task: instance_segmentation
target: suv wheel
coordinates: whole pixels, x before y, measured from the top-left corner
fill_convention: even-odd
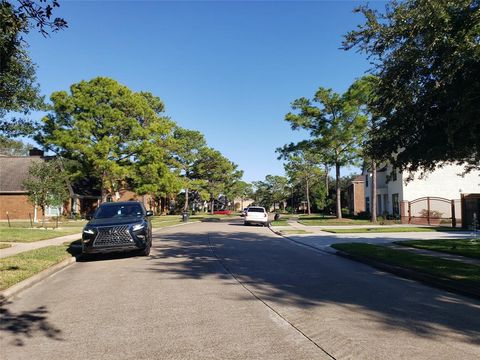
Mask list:
[[[140,255],[143,256],[149,256],[151,248],[151,242],[149,242],[144,249],[140,251]]]

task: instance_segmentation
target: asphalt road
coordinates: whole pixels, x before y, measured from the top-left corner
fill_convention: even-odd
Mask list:
[[[240,222],[225,223],[200,223],[162,230],[156,233],[151,257],[109,256],[75,264],[23,292],[2,308],[0,328],[0,358],[6,359],[314,359],[480,359],[480,302],[393,276],[355,262],[298,245],[275,235],[266,228],[242,226]]]

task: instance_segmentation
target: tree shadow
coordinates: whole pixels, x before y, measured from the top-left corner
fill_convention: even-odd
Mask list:
[[[47,318],[49,312],[45,306],[40,306],[33,310],[28,311],[24,311],[20,313],[14,313],[4,307],[10,303],[5,303],[0,309],[1,320],[0,323],[0,331],[6,333],[11,333],[13,336],[12,344],[16,346],[24,346],[26,338],[32,338],[41,335],[59,341],[64,341],[61,337],[61,330],[57,328],[49,322]]]
[[[185,232],[159,234],[155,243],[155,255],[151,256],[149,270],[171,275],[176,278],[197,279],[214,276],[220,279],[231,279],[231,273],[257,296],[274,307],[294,308],[307,310],[331,304],[357,310],[371,315],[385,328],[396,330],[401,329],[422,337],[451,336],[450,331],[462,336],[463,341],[480,346],[480,302],[394,276],[365,265],[332,255],[322,253],[296,245],[283,238],[250,228],[232,233],[215,232],[213,227],[206,231],[194,234]],[[244,299],[252,299],[247,293]],[[372,240],[365,237],[365,242]]]

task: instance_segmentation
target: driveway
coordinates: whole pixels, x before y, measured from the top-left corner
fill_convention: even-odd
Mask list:
[[[358,263],[298,245],[274,234],[266,228],[242,226],[240,222],[197,224],[157,231],[151,257],[110,256],[73,265],[20,294],[2,309],[1,340],[2,357],[7,359],[306,359],[478,359],[480,355],[480,302],[387,274]]]

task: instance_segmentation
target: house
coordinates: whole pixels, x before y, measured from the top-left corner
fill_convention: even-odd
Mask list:
[[[461,204],[460,200],[464,194],[480,194],[480,170],[474,170],[467,174],[463,174],[463,167],[451,164],[446,164],[423,176],[415,173],[412,180],[406,181],[411,175],[407,172],[394,171],[390,165],[382,167],[377,170],[377,214],[398,217],[410,223],[426,223],[431,224],[430,220],[434,218],[443,219],[454,218],[461,219]],[[371,209],[371,198],[372,174],[368,171],[364,171],[365,206],[367,210]]]
[[[365,195],[365,175],[356,175],[353,179],[347,189],[347,198],[348,206],[350,214],[357,215],[361,213],[366,211],[365,200],[366,200]]]
[[[16,219],[37,221],[41,216],[40,209],[38,206],[34,206],[28,199],[28,193],[24,187],[23,182],[28,176],[30,166],[34,163],[47,161],[52,158],[44,155],[43,151],[36,149],[31,149],[28,156],[0,156],[0,220],[5,220],[8,218],[12,220]],[[92,212],[101,200],[100,190],[96,190],[95,185],[91,180],[82,180],[71,184],[66,184],[70,193],[70,199],[64,206],[58,207],[46,207],[45,214],[46,218],[63,215],[84,215]]]
[[[0,156],[0,220],[13,219],[36,219],[38,210],[34,205],[29,202],[27,192],[23,186],[23,181],[27,178],[28,174],[29,168],[33,163],[45,161],[42,152],[32,148],[28,156]],[[48,208],[46,211],[47,215],[52,209]]]

